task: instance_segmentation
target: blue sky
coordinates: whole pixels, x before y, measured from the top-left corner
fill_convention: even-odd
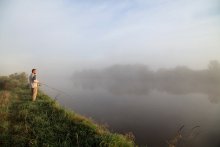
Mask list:
[[[1,51],[0,58],[0,74],[5,74],[23,71],[29,71],[33,66],[42,70],[59,71],[68,72],[69,69],[76,70],[84,68],[95,68],[119,63],[120,64],[146,64],[153,68],[170,67],[178,65],[186,65],[195,68],[203,68],[208,64],[209,60],[215,59],[220,60],[220,1],[216,0],[117,0],[29,0],[0,0],[0,47]]]

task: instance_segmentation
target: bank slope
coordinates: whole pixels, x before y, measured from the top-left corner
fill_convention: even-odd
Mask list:
[[[93,147],[113,147],[111,146],[120,147],[131,147],[135,146],[132,135],[122,135],[110,132],[105,128],[82,116],[73,112],[62,107],[55,101],[48,96],[40,92],[37,101],[32,102],[30,96],[30,90],[27,85],[27,78],[24,72],[21,74],[15,74],[8,76],[0,77],[0,140],[0,146],[54,146],[52,147],[60,146]]]

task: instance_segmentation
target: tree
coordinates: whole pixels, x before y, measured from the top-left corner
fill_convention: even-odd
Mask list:
[[[213,60],[209,62],[208,68],[210,71],[219,72],[220,72],[220,64],[217,60]]]

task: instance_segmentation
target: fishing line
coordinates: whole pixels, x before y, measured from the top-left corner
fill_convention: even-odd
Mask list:
[[[57,94],[59,95],[63,94],[69,97],[73,97],[73,96],[59,89],[52,87],[47,84],[44,83],[40,83],[40,85],[42,85],[51,89],[60,93]],[[55,99],[57,97],[56,95]]]

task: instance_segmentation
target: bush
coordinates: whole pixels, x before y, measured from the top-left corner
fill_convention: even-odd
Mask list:
[[[27,86],[27,74],[23,72],[24,73],[17,74],[19,73],[12,74],[8,76],[0,76],[0,90],[12,90],[16,88],[23,88]]]

